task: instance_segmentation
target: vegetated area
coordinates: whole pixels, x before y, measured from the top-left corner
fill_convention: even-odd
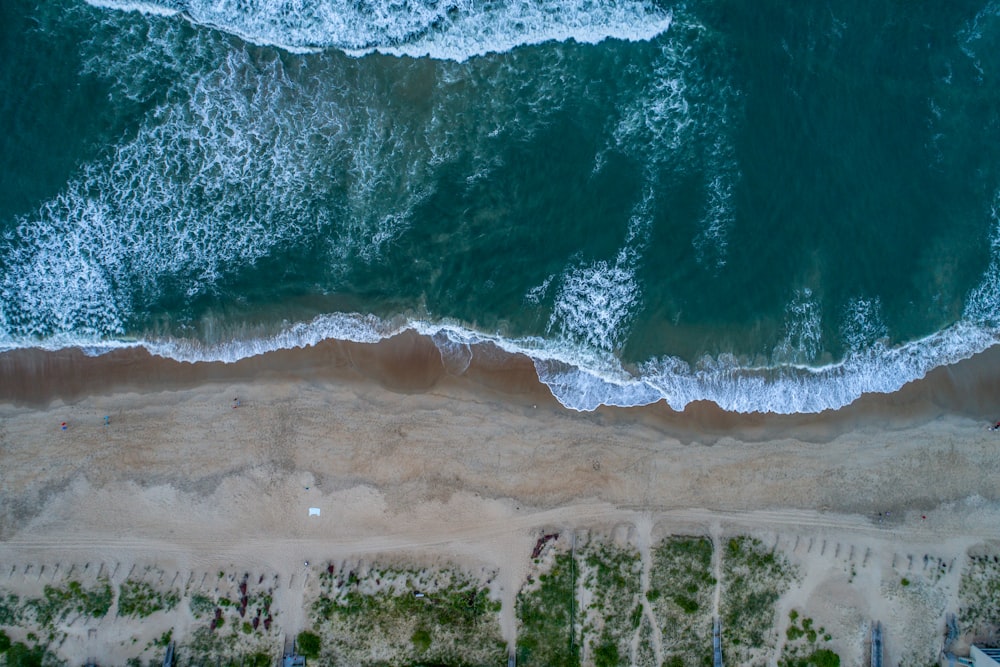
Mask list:
[[[786,632],[786,641],[782,655],[780,667],[840,667],[840,657],[828,645],[832,638],[824,627],[816,627],[814,620],[801,614],[793,609],[789,614],[789,622]]]
[[[165,573],[149,566],[138,578],[127,578],[117,587],[112,584],[108,574],[99,574],[86,584],[68,575],[60,582],[35,585],[36,575],[24,576],[29,590],[38,586],[39,594],[18,595],[0,590],[0,664],[10,666],[63,665],[58,655],[60,649],[71,636],[77,640],[101,624],[125,623],[126,635],[133,632],[129,658],[122,661],[131,667],[161,662],[167,646],[174,638],[173,627],[179,621],[190,627],[188,611],[195,621],[191,632],[176,639],[175,664],[236,664],[262,667],[273,664],[281,648],[278,627],[272,629],[271,588],[262,575],[254,584],[247,572],[241,576],[219,572],[218,577],[205,575],[200,585],[186,584],[183,592],[174,586],[160,583]]]
[[[331,565],[320,574],[318,585],[307,602],[311,634],[318,638],[317,647],[309,637],[310,650],[317,655],[319,664],[353,666],[378,665],[505,665],[507,650],[501,635],[499,622],[500,602],[491,597],[489,583],[452,568],[430,568],[422,569],[367,567],[359,564]]]
[[[638,550],[630,546],[620,547],[611,542],[592,541],[576,551],[578,576],[590,602],[581,606],[583,661],[598,667],[610,667],[629,663],[632,639],[642,619],[643,611],[640,601],[642,564]]]
[[[180,599],[179,593],[174,588],[164,592],[155,588],[149,583],[138,581],[125,581],[119,588],[118,607],[117,612],[118,616],[136,617],[143,618],[162,610],[168,611],[176,607]]]
[[[227,664],[251,667],[264,667],[273,664],[281,649],[279,631],[273,620],[277,613],[272,607],[276,580],[264,576],[252,577],[248,571],[239,575],[219,571],[210,586],[202,586],[188,598],[188,609],[196,622],[195,628],[191,634],[179,639],[175,654],[178,664]],[[165,635],[156,643],[164,647],[170,641],[170,635]]]
[[[996,642],[1000,628],[1000,555],[970,552],[959,586],[960,606],[958,616],[959,625],[963,633],[970,634],[974,641]]]
[[[908,570],[904,573],[894,572],[895,576],[883,577],[879,587],[879,596],[894,612],[891,618],[884,622],[894,637],[905,632],[906,640],[896,647],[895,657],[900,665],[920,665],[937,664],[943,643],[943,627],[941,620],[952,605],[959,582],[954,578],[942,579],[936,560],[927,555],[927,571]]]
[[[649,588],[646,595],[660,631],[664,666],[679,667],[712,665],[712,602],[716,581],[712,573],[713,546],[709,539],[702,537],[670,537],[657,544],[652,551]]]
[[[723,650],[726,662],[743,666],[766,665],[777,639],[774,627],[776,602],[796,575],[794,568],[782,554],[773,552],[758,539],[750,537],[736,537],[729,540],[722,555],[722,592],[720,602]]]
[[[13,630],[26,630],[23,641],[12,641],[5,630],[0,637],[0,652],[3,656],[4,664],[12,667],[16,665],[27,667],[33,665],[60,664],[52,650],[66,639],[66,634],[62,627],[64,623],[73,623],[83,619],[99,619],[107,615],[114,600],[114,590],[106,578],[101,578],[87,587],[77,580],[70,580],[58,585],[44,584],[41,596],[22,598],[12,593],[0,594],[0,625]]]
[[[517,645],[517,664],[527,666],[575,667],[580,665],[580,640],[575,629],[578,606],[576,595],[577,564],[572,553],[552,553],[549,568],[530,581],[520,592],[517,599],[517,615],[519,623]]]
[[[23,642],[13,642],[4,630],[0,630],[0,663],[8,667],[42,667],[42,665],[60,664],[52,654],[48,652],[44,646],[36,644],[30,646]]]
[[[648,590],[643,591],[643,561],[636,547],[600,537],[577,541],[575,550],[552,534],[540,538],[533,555],[536,570],[518,596],[518,664],[569,666],[584,664],[599,667],[622,665],[685,667],[712,664],[712,601],[716,582],[712,574],[712,542],[703,537],[669,537],[651,549]]]
[[[530,557],[529,577],[516,597],[517,663],[522,666],[568,667],[625,665],[665,667],[709,666],[712,662],[712,622],[715,587],[712,541],[703,537],[668,537],[641,552],[630,540],[600,536],[571,539],[551,532],[540,536]],[[58,665],[67,637],[78,642],[92,628],[118,625],[120,663],[133,667],[161,663],[167,644],[175,643],[175,665],[217,664],[266,667],[280,657],[282,633],[273,603],[279,576],[222,571],[170,576],[148,569],[134,578],[102,575],[37,581],[34,572],[20,580],[19,596],[0,589],[0,666]],[[345,563],[309,569],[305,577],[306,625],[297,637],[297,649],[317,665],[450,667],[506,664],[508,647],[501,633],[501,604],[494,590],[495,571],[472,572],[447,565],[417,568],[405,561],[400,565]],[[798,574],[785,557],[751,537],[735,537],[722,544],[720,612],[725,663],[760,666],[775,656],[775,604]],[[994,633],[1000,620],[994,601],[1000,597],[1000,561],[985,557],[972,557],[962,582],[961,626]],[[799,607],[779,624],[784,634],[780,667],[832,667],[839,664],[830,635]],[[899,594],[908,594],[919,586],[908,581]]]

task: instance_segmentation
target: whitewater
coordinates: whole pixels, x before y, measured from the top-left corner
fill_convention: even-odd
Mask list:
[[[665,31],[671,23],[671,13],[647,2],[620,2],[613,0],[548,0],[544,2],[478,2],[471,0],[452,2],[395,2],[388,0],[358,3],[339,0],[257,0],[253,2],[219,2],[215,0],[169,0],[165,2],[137,2],[126,0],[86,0],[91,6],[165,16],[180,15],[199,25],[217,28],[256,44],[273,46],[301,54],[333,47],[355,56],[376,53],[461,61],[489,53],[505,52],[520,46],[566,40],[592,44],[608,39],[648,40]]]
[[[796,9],[739,31],[715,7],[612,0],[540,0],[536,2],[161,1],[65,3],[37,20],[47,41],[79,30],[78,58],[63,76],[96,86],[93,105],[113,119],[114,135],[97,138],[59,188],[4,220],[0,247],[0,350],[81,348],[90,355],[135,346],[180,362],[227,362],[334,339],[372,344],[411,330],[434,341],[449,372],[460,374],[489,347],[531,358],[540,380],[568,410],[663,403],[678,411],[699,400],[733,412],[812,413],[845,407],[867,393],[890,393],[936,369],[968,358],[1000,343],[1000,165],[978,147],[990,138],[962,124],[977,108],[969,91],[988,98],[1000,73],[986,56],[1000,40],[997,4],[979,3],[945,29],[929,80],[891,59],[886,66],[902,84],[896,119],[881,117],[885,91],[853,44],[870,44],[862,15],[846,20]],[[813,69],[827,62],[850,81],[848,98],[810,87],[841,84],[835,76],[811,78]],[[816,31],[796,44],[796,31],[754,34],[800,20]],[[841,98],[849,114],[822,111]],[[856,70],[841,62],[856,55]]]

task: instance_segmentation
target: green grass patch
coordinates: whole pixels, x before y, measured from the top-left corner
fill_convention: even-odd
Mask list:
[[[321,638],[315,633],[308,631],[304,631],[299,633],[296,640],[296,647],[299,653],[309,659],[315,659],[319,657],[321,648]]]
[[[416,665],[489,664],[504,661],[506,653],[499,629],[499,602],[491,600],[487,587],[455,570],[372,570],[364,576],[354,571],[338,572],[331,568],[320,574],[321,594],[309,603],[312,630],[322,642],[318,660],[322,664],[353,665]]]
[[[582,624],[581,644],[586,646],[586,654],[600,664],[613,664],[611,655],[628,656],[633,635],[641,623],[643,610],[640,603],[642,563],[638,551],[631,547],[619,547],[610,542],[596,540],[577,548],[578,583],[582,577],[582,586],[590,592],[590,601],[588,607],[577,614],[578,625]],[[594,628],[602,628],[598,634]]]
[[[1000,623],[1000,606],[997,602],[1000,598],[1000,556],[988,552],[981,555],[970,555],[962,572],[959,588],[959,603],[958,622],[963,631],[975,634],[991,634]]]
[[[46,585],[43,590],[43,597],[30,599],[24,603],[24,610],[28,611],[39,625],[46,629],[51,629],[53,623],[61,621],[72,613],[78,614],[94,618],[104,618],[111,606],[114,594],[112,587],[105,580],[90,588],[84,588],[78,581],[71,581],[62,587]]]
[[[723,559],[723,589],[720,605],[723,633],[723,650],[728,659],[741,665],[764,664],[767,652],[773,645],[775,638],[772,631],[775,615],[775,604],[794,576],[794,570],[784,557],[769,550],[756,538],[739,537],[728,540]]]
[[[663,640],[665,664],[692,666],[703,665],[707,659],[711,665],[712,599],[716,582],[712,574],[712,559],[713,549],[711,541],[702,537],[672,537],[664,540],[653,548],[649,592],[656,592],[652,597],[647,595]]]
[[[814,628],[814,619],[807,617],[801,617],[801,623],[796,623],[800,618],[799,612],[793,610],[789,615],[790,624],[786,631],[787,641],[780,667],[829,667],[833,665],[839,665],[839,656],[826,648],[817,649],[814,645],[821,637],[825,642],[832,639],[831,635],[826,633],[825,628]]]
[[[601,643],[596,647],[593,653],[593,659],[595,667],[618,667],[622,662],[618,646],[615,641],[608,640]]]
[[[426,652],[430,649],[432,642],[432,638],[430,632],[423,628],[416,630],[411,637],[411,642],[414,646],[414,650],[419,654],[422,654]]]
[[[675,595],[673,599],[676,604],[687,614],[693,614],[697,612],[699,608],[699,605],[697,601],[691,598],[681,595]]]
[[[267,651],[267,646],[253,640],[249,637],[236,633],[223,633],[218,628],[213,632],[207,627],[200,627],[195,630],[182,645],[177,647],[177,654],[183,656],[183,664],[194,665],[225,665],[231,667],[272,667],[275,663],[275,656]]]
[[[9,594],[5,595],[0,595],[0,625],[6,625],[10,626],[17,625],[20,619],[20,600],[18,596],[14,594]]]
[[[11,645],[4,654],[4,663],[6,667],[41,667],[45,664],[50,664],[55,659],[46,650],[43,646],[37,646],[30,647],[23,643],[19,642]]]
[[[189,608],[196,619],[205,615],[213,613],[216,605],[213,599],[207,596],[200,594],[194,594],[190,599],[189,604]]]
[[[781,667],[840,667],[840,658],[838,654],[828,649],[819,649],[804,657],[800,657],[782,661]]]
[[[133,617],[144,618],[158,611],[171,610],[178,604],[180,597],[176,591],[172,590],[163,593],[146,582],[138,582],[126,581],[119,587],[118,610],[118,617]]]
[[[519,665],[536,665],[556,667],[577,667],[580,663],[580,642],[575,635],[573,624],[577,612],[575,594],[576,566],[570,554],[558,554],[550,571],[539,577],[540,585],[537,590],[520,592],[517,603],[517,613],[520,624],[517,647]]]
[[[240,662],[233,664],[237,664],[241,667],[271,667],[275,661],[267,652],[257,652],[241,658]]]

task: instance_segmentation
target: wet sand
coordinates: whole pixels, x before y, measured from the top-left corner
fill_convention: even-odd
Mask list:
[[[92,357],[75,348],[53,351],[26,349],[0,353],[0,403],[41,408],[55,401],[71,402],[86,396],[131,392],[147,393],[189,389],[209,383],[272,381],[326,382],[357,386],[372,383],[396,393],[463,392],[517,405],[536,404],[571,414],[587,414],[563,409],[539,380],[530,358],[509,354],[488,343],[474,347],[471,365],[458,377],[447,370],[433,341],[410,331],[375,344],[327,340],[313,347],[276,351],[234,362],[180,362],[152,355],[142,347],[127,348]],[[1000,418],[1000,345],[956,364],[935,369],[925,378],[909,383],[893,394],[867,394],[842,409],[802,415],[740,414],[727,412],[706,401],[693,403],[680,413],[662,403],[636,408],[603,407],[591,414],[603,419],[654,426],[677,436],[732,435],[744,440],[767,439],[787,432],[817,440],[871,421],[892,428],[916,425],[944,415],[958,416],[990,422]]]

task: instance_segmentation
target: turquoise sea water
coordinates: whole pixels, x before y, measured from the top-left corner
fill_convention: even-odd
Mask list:
[[[175,359],[230,359],[333,337],[370,342],[410,327],[432,337],[456,373],[484,340],[533,357],[541,378],[568,408],[712,400],[729,410],[792,412],[841,407],[868,391],[890,392],[935,367],[966,357],[1000,341],[1000,2],[659,2],[624,0],[251,0],[51,1],[8,0],[0,10],[0,347],[79,346],[96,351],[136,343]]]

